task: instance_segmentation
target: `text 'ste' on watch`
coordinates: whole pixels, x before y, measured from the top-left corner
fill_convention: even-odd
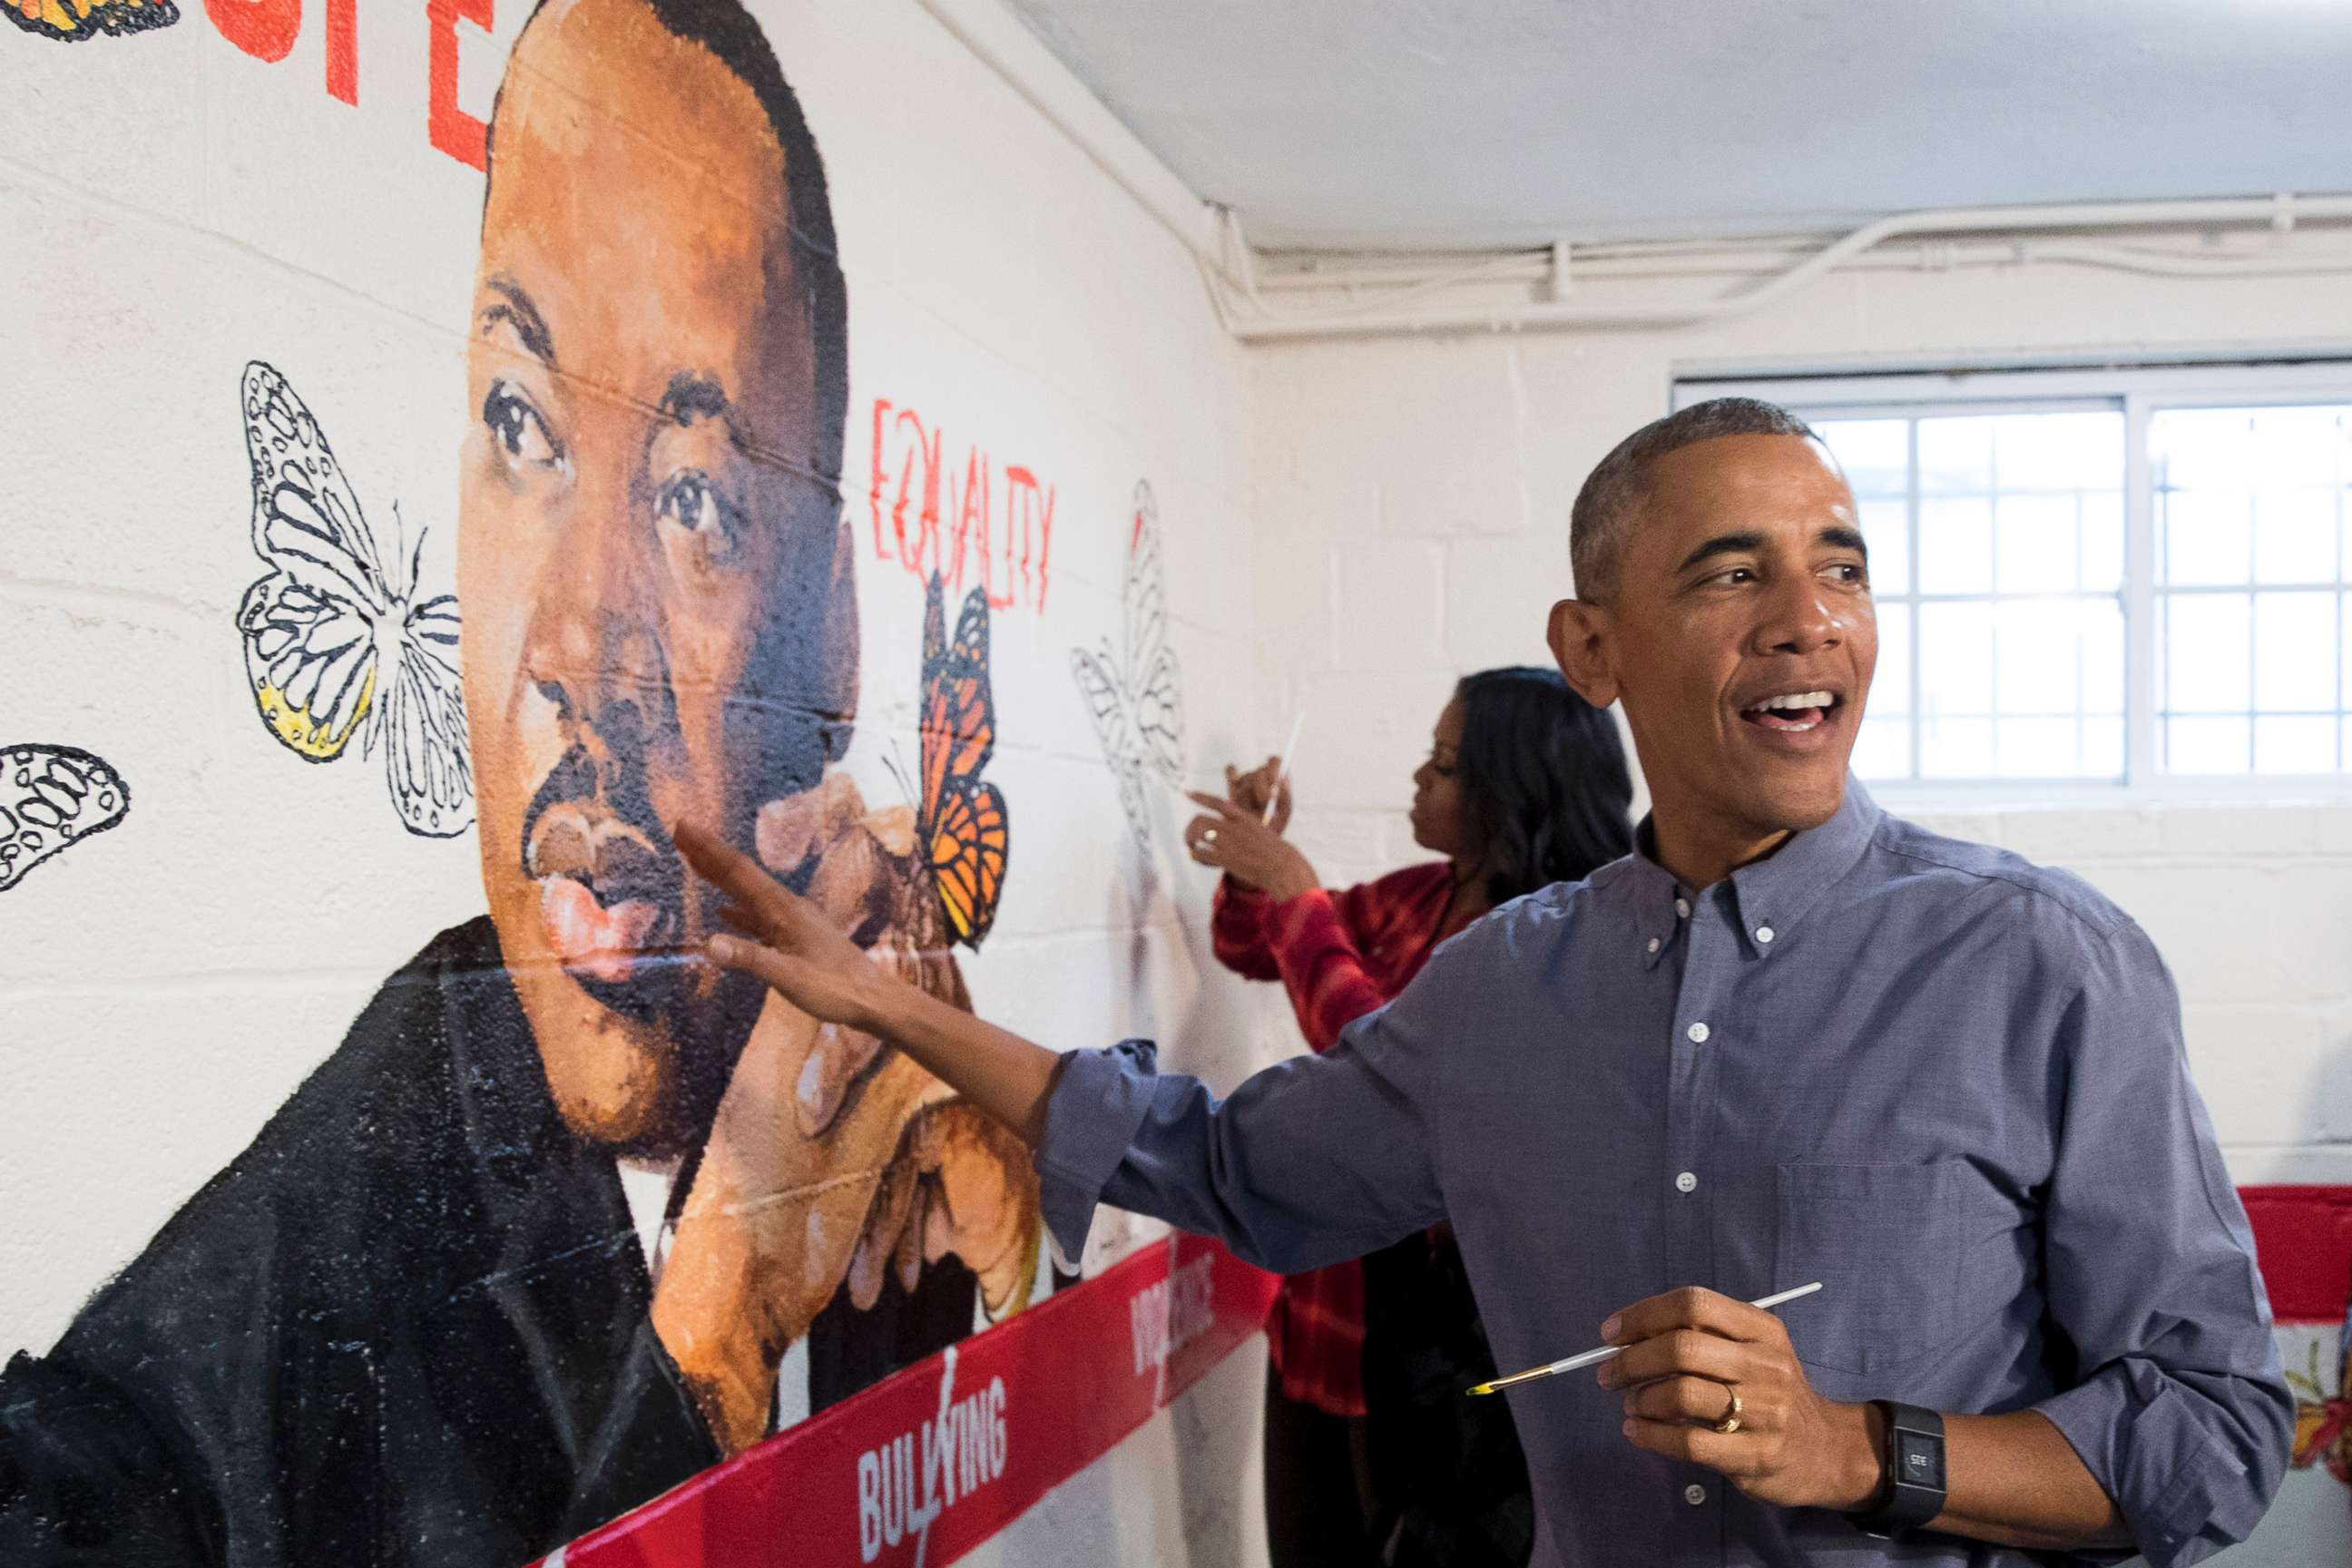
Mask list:
[[[1941,1416],[1932,1410],[1890,1401],[1872,1401],[1885,1420],[1884,1481],[1869,1505],[1846,1516],[1866,1534],[1884,1540],[1923,1526],[1943,1511],[1947,1492],[1944,1427]]]

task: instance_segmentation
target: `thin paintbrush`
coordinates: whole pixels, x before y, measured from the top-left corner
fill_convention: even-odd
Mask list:
[[[1547,1364],[1477,1384],[1467,1391],[1470,1395],[1491,1394],[1514,1384],[1532,1381],[1596,1364],[1620,1354],[1624,1346],[1602,1346]],[[1751,1307],[1769,1310],[1823,1289],[1818,1281],[1770,1295],[1748,1303]]]
[[[1276,776],[1262,814],[1262,825],[1270,825],[1279,799],[1280,792],[1286,781],[1303,726],[1304,709],[1295,717],[1293,727],[1282,755]]]

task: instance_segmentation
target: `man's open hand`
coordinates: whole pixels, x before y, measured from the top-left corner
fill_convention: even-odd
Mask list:
[[[1878,1486],[1881,1464],[1867,1406],[1829,1401],[1811,1387],[1779,1317],[1704,1289],[1686,1287],[1627,1306],[1603,1325],[1602,1338],[1625,1349],[1597,1370],[1604,1389],[1624,1391],[1625,1435],[1636,1447],[1717,1470],[1746,1495],[1778,1505],[1850,1510],[1866,1504]],[[1735,1393],[1739,1402],[1737,1431],[1717,1432],[1732,1411]]]

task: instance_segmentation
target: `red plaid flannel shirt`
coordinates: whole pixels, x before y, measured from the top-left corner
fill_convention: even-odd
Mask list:
[[[1419,972],[1433,946],[1452,892],[1451,868],[1440,862],[1409,868],[1336,893],[1318,889],[1280,903],[1226,878],[1218,888],[1213,926],[1213,947],[1220,963],[1248,978],[1283,981],[1307,1043],[1318,1054],[1330,1048],[1346,1025],[1388,1003]],[[1360,1363],[1365,1327],[1361,1266],[1352,1260],[1286,1279],[1267,1324],[1270,1352],[1286,1396],[1342,1417],[1365,1414]]]

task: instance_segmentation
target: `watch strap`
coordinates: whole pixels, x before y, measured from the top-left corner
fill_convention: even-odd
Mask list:
[[[1880,1411],[1885,1426],[1883,1458],[1885,1475],[1879,1492],[1865,1508],[1846,1515],[1864,1533],[1884,1539],[1920,1528],[1942,1512],[1947,1496],[1943,1420],[1936,1411],[1883,1399],[1871,1402]]]

